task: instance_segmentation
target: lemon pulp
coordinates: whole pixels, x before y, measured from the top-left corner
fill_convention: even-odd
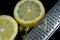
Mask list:
[[[5,15],[0,15],[0,40],[14,40],[15,37],[18,31],[18,26],[16,22],[12,17]]]
[[[23,1],[19,1],[15,7],[14,12],[14,16],[18,23],[23,27],[32,27],[36,25],[42,18],[45,14],[45,10],[41,2],[37,0],[21,0]]]

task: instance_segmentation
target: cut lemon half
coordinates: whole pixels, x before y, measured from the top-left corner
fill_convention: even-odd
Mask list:
[[[42,18],[45,14],[45,10],[42,4],[39,0],[22,0],[18,2],[14,9],[14,16],[18,23],[23,27],[32,27],[36,25]]]
[[[16,22],[12,17],[5,15],[0,15],[0,40],[14,40],[14,38],[15,38],[18,31],[18,26]]]

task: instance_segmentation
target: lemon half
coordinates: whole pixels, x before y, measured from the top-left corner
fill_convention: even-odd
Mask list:
[[[10,16],[4,15],[0,15],[0,40],[14,40],[14,38],[15,38],[18,31],[18,26],[15,20]]]
[[[14,16],[18,23],[23,27],[32,27],[36,25],[42,18],[45,14],[45,10],[43,4],[38,0],[23,0],[19,1],[16,5],[14,9]]]

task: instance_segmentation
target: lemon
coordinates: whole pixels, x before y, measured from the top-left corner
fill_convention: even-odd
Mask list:
[[[18,23],[23,27],[30,27],[28,28],[35,26],[42,18],[45,14],[45,10],[43,4],[38,0],[22,0],[20,1],[16,4],[16,5],[14,9],[14,16]]]
[[[4,15],[0,15],[0,40],[14,40],[15,37],[18,31],[18,26],[15,20],[10,16]]]

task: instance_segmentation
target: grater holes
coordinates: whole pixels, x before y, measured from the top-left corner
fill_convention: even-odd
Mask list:
[[[35,36],[31,35],[31,39],[35,40],[36,39]]]
[[[56,16],[55,19],[58,23],[59,22],[58,18],[59,20],[60,18],[57,14],[53,15]]]
[[[60,16],[60,10],[55,11],[57,10],[55,9],[54,8],[53,14],[56,15],[57,15],[57,18],[59,14]]]
[[[50,31],[51,31],[52,27],[51,25],[46,28]]]
[[[40,31],[39,33],[38,30],[36,30],[37,32],[34,32],[35,36],[34,37],[38,40],[37,38],[40,37],[40,39],[43,39],[44,37],[44,35],[41,35]]]
[[[39,32],[36,32],[37,36],[41,38],[39,39],[43,39],[43,35],[42,37],[41,32],[37,31]]]
[[[60,13],[57,14],[60,15]]]
[[[41,36],[40,27],[38,30],[36,27],[35,31],[33,31],[32,35],[34,32],[35,36],[33,35],[35,38],[40,37],[42,40],[43,36]],[[43,35],[43,34],[42,33],[42,35]],[[35,37],[36,36],[38,37]]]
[[[49,30],[47,29],[46,31],[48,36]]]
[[[51,28],[48,29],[51,31]]]
[[[59,19],[58,13],[54,15],[55,17],[55,18]]]
[[[34,36],[30,36],[28,39],[31,40],[29,39],[34,40],[36,40],[32,37]]]
[[[44,37],[49,34],[46,33],[46,30],[41,29],[40,31],[44,34],[40,34],[44,36],[42,37]]]
[[[59,19],[58,22],[60,22]]]
[[[49,17],[50,21],[54,22],[54,24],[56,24],[56,20],[51,17],[50,15]]]
[[[50,21],[49,22],[50,24],[48,25],[52,24],[50,25],[55,25]]]
[[[48,25],[47,29],[51,28],[51,29],[55,28],[53,26],[55,25],[50,25],[52,24],[48,22],[49,27]]]
[[[54,23],[53,22],[55,21],[49,18],[46,20],[48,21],[47,24],[49,25],[53,25],[54,27]]]
[[[46,33],[42,31],[44,30],[38,30],[37,28],[37,32],[41,34],[42,36],[43,34],[43,38],[44,36],[45,38],[44,33],[46,34]]]
[[[55,17],[57,17],[55,14],[50,14],[50,17],[51,15],[53,19],[57,20],[57,18]],[[52,16],[54,15],[56,16]]]

